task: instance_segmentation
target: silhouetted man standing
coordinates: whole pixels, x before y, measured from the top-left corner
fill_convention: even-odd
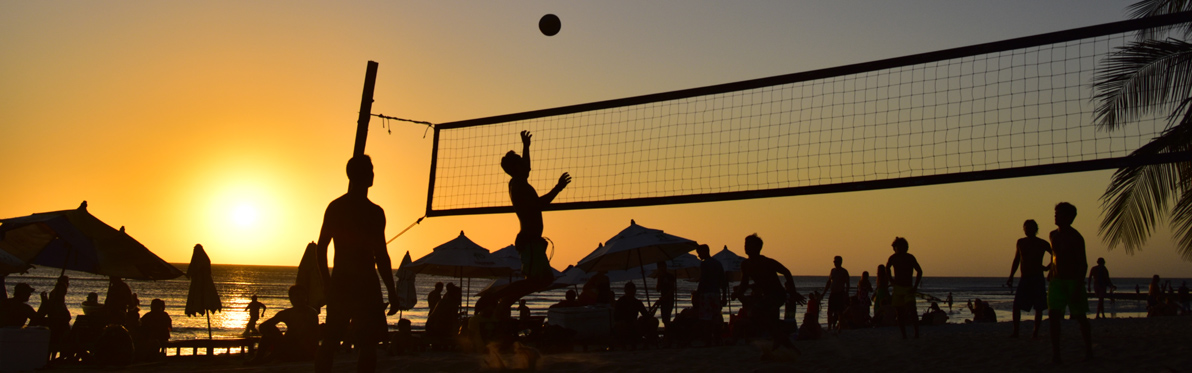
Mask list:
[[[1084,240],[1081,234],[1071,226],[1078,211],[1074,206],[1066,202],[1055,205],[1055,223],[1058,227],[1049,234],[1052,248],[1052,279],[1050,283],[1048,298],[1051,341],[1053,346],[1053,361],[1058,364],[1062,362],[1060,355],[1061,322],[1066,309],[1071,310],[1071,318],[1077,321],[1083,336],[1087,359],[1092,359],[1091,327],[1086,315],[1088,308],[1088,300],[1083,281],[1088,269]]]
[[[764,243],[755,233],[745,238],[745,252],[748,258],[741,263],[742,279],[738,288],[733,294],[734,298],[743,299],[750,288],[751,279],[753,290],[761,297],[755,300],[757,308],[750,313],[754,326],[765,333],[769,333],[774,343],[773,349],[783,346],[799,351],[790,341],[787,334],[781,326],[779,316],[779,309],[785,304],[788,293],[793,292],[795,287],[791,273],[786,267],[774,259],[766,257],[760,253]],[[785,284],[779,280],[778,274],[782,274],[785,278]],[[767,350],[762,353],[767,354]]]
[[[829,328],[835,328],[839,327],[838,323],[842,321],[845,308],[848,306],[849,296],[851,289],[850,276],[847,270],[842,267],[842,256],[834,256],[834,268],[832,268],[823,292],[829,294],[828,299],[828,313],[827,317]]]
[[[316,358],[316,372],[331,372],[335,350],[351,325],[353,332],[352,340],[359,352],[357,371],[362,372],[374,372],[376,364],[376,346],[386,329],[383,298],[375,273],[379,274],[388,292],[391,306],[390,315],[395,314],[399,303],[385,242],[384,231],[386,222],[383,209],[368,199],[367,190],[373,183],[373,166],[368,155],[356,155],[347,163],[348,192],[330,203],[326,210],[316,252],[320,274],[327,286],[327,312],[323,339]],[[334,274],[329,271],[327,264],[327,249],[333,239],[335,243]]]
[[[1033,338],[1037,338],[1041,326],[1043,311],[1047,309],[1046,280],[1043,273],[1047,266],[1042,265],[1044,253],[1051,253],[1051,245],[1046,241],[1037,237],[1038,225],[1034,220],[1026,220],[1023,226],[1024,232],[1027,236],[1018,240],[1016,244],[1016,253],[1012,263],[1011,273],[1006,286],[1013,286],[1014,274],[1021,264],[1021,279],[1014,297],[1012,317],[1013,323],[1013,332],[1011,337],[1017,337],[1019,333],[1021,311],[1035,310],[1035,322],[1033,332]]]

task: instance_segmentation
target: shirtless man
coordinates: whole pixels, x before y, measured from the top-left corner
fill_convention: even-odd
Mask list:
[[[1048,297],[1050,332],[1053,349],[1053,361],[1061,365],[1060,348],[1061,324],[1066,309],[1071,310],[1071,318],[1078,322],[1084,340],[1086,359],[1092,359],[1091,327],[1086,315],[1088,308],[1087,294],[1083,282],[1088,269],[1084,240],[1081,234],[1071,226],[1077,213],[1076,207],[1066,202],[1055,205],[1055,223],[1058,227],[1049,234],[1052,247],[1052,279],[1050,283]]]
[[[1116,286],[1112,284],[1105,262],[1104,258],[1098,258],[1097,263],[1089,272],[1088,279],[1088,283],[1086,283],[1086,291],[1093,291],[1098,300],[1097,308],[1095,317],[1099,319],[1105,315],[1104,310],[1104,301],[1107,289],[1116,289]]]
[[[258,334],[260,333],[257,328],[257,322],[267,308],[264,304],[258,301],[257,296],[255,294],[251,296],[251,302],[246,306],[245,311],[249,313],[249,320],[244,331],[244,335]]]
[[[905,325],[908,321],[914,326],[915,338],[919,338],[919,327],[917,311],[915,307],[915,296],[921,282],[922,274],[922,269],[914,256],[908,253],[909,245],[906,239],[901,237],[896,237],[892,244],[895,254],[890,256],[886,265],[887,270],[892,272],[891,281],[893,288],[891,299],[891,305],[895,308],[898,322],[903,338],[907,338]],[[916,273],[913,283],[911,277],[912,270]]]
[[[849,294],[851,290],[850,277],[848,271],[842,267],[842,256],[835,256],[834,261],[834,268],[832,268],[823,292],[828,295],[827,319],[829,328],[837,328],[843,317],[845,308],[848,306],[849,298]]]
[[[757,235],[753,234],[745,238],[745,251],[748,258],[741,263],[742,279],[733,296],[735,298],[741,298],[745,296],[746,289],[752,289],[760,294],[756,313],[752,313],[753,325],[757,326],[759,330],[769,330],[774,342],[774,349],[783,346],[799,351],[790,341],[780,324],[779,315],[779,308],[784,305],[788,293],[788,289],[793,291],[795,287],[791,273],[787,268],[777,261],[759,254],[764,242]],[[781,273],[785,278],[785,288],[776,275]],[[751,279],[755,283],[749,287]]]
[[[547,243],[542,237],[544,228],[542,212],[571,181],[570,175],[564,171],[555,187],[541,197],[527,179],[531,170],[530,154],[531,136],[529,131],[520,132],[523,149],[521,156],[510,150],[501,160],[501,167],[511,178],[508,185],[511,202],[520,223],[520,231],[516,236],[514,244],[521,258],[523,279],[512,283],[504,289],[489,296],[477,300],[476,307],[479,313],[484,308],[494,307],[498,310],[507,310],[521,298],[534,292],[543,290],[551,284],[554,279],[546,253]],[[508,312],[496,312],[497,317],[509,318]]]
[[[1012,287],[1014,274],[1021,264],[1021,279],[1015,294],[1013,306],[1013,334],[1009,337],[1014,338],[1018,336],[1021,316],[1022,311],[1035,310],[1035,322],[1033,330],[1033,338],[1037,338],[1041,325],[1043,312],[1047,307],[1046,280],[1043,273],[1046,268],[1042,263],[1044,253],[1051,253],[1051,247],[1048,242],[1037,237],[1038,225],[1034,220],[1025,220],[1023,227],[1026,237],[1017,240],[1016,252],[1012,265],[1011,274],[1005,286]]]
[[[354,325],[352,339],[359,348],[357,368],[358,372],[374,372],[377,361],[376,346],[387,329],[380,285],[384,284],[388,292],[391,308],[388,315],[396,314],[399,301],[392,274],[391,261],[386,249],[384,231],[386,222],[383,209],[370,201],[367,195],[368,188],[372,186],[374,177],[371,159],[366,155],[357,155],[347,162],[347,174],[349,181],[348,192],[330,203],[326,210],[317,245],[316,257],[323,282],[331,285],[326,288],[327,307],[323,340],[318,350],[315,366],[317,372],[331,372],[335,350],[347,333],[350,325]],[[335,240],[334,275],[328,269],[327,255],[328,245]],[[382,277],[379,284],[374,271]]]

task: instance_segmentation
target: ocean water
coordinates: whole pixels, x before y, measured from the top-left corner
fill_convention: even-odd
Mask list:
[[[254,294],[267,308],[262,320],[289,306],[287,290],[296,277],[297,267],[229,265],[213,265],[212,273],[224,307],[222,312],[210,314],[210,325],[214,337],[237,338],[243,331],[249,318],[245,308]],[[990,302],[996,312],[998,321],[1010,321],[1013,296],[1009,288],[1003,287],[1005,277],[924,277],[921,292],[943,300],[951,292],[954,300],[949,323],[962,323],[973,316],[965,307],[966,300],[977,298]],[[184,311],[189,282],[185,276],[174,280],[160,281],[126,280],[141,302],[142,314],[147,312],[151,299],[160,298],[165,302],[174,326],[173,339],[206,338],[208,318],[204,316],[186,317]],[[493,280],[483,278],[463,279],[435,276],[418,276],[416,283],[419,298],[415,308],[403,312],[400,316],[411,320],[415,329],[422,329],[428,312],[426,298],[436,282],[453,282],[465,289],[465,305],[477,300],[475,295]],[[108,278],[87,273],[66,271],[70,281],[67,303],[72,315],[82,314],[81,304],[89,292],[98,292],[101,303],[106,296]],[[25,274],[16,274],[6,277],[5,286],[10,295],[15,284],[24,282],[36,289],[29,303],[36,309],[40,303],[39,292],[51,290],[61,270],[53,268],[36,268]],[[525,298],[535,316],[545,316],[547,307],[563,299],[567,287],[533,294]],[[1113,317],[1145,317],[1145,302],[1129,300],[1106,301],[1106,311]],[[795,276],[796,285],[801,293],[823,290],[827,276]],[[1136,284],[1145,292],[1150,278],[1114,278],[1120,292],[1133,292]],[[612,282],[614,291],[619,294],[625,281],[634,281],[638,286],[638,297],[645,300],[640,278]],[[679,294],[689,293],[695,289],[696,283],[679,279]],[[675,307],[676,312],[691,305],[688,299],[679,298]],[[929,307],[930,302],[921,300],[917,303],[920,315]],[[741,304],[734,302],[724,309],[725,314],[737,311]],[[387,317],[390,325],[396,325],[399,315]],[[820,322],[826,325],[826,313],[821,311]],[[801,322],[805,307],[800,307],[797,311]],[[657,294],[651,289],[649,296],[653,301]],[[1176,286],[1185,279],[1171,279]],[[1023,315],[1024,320],[1031,320],[1034,315]],[[940,303],[941,309],[948,310],[947,304]],[[185,271],[185,263],[177,267]],[[653,288],[654,280],[649,278],[649,283]],[[854,286],[859,277],[853,276]],[[1090,314],[1096,305],[1091,304]]]

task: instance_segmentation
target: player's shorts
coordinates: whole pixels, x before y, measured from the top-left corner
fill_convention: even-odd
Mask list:
[[[1072,316],[1082,316],[1088,313],[1088,296],[1083,281],[1066,279],[1053,279],[1050,283],[1048,295],[1048,305],[1053,312],[1057,312],[1061,316],[1064,314],[1066,309],[1070,311]]]
[[[896,307],[905,306],[914,306],[916,301],[915,296],[915,292],[913,288],[908,286],[893,285],[893,293],[891,297],[891,305]]]
[[[546,254],[547,242],[542,237],[532,237],[524,238],[519,236],[515,242],[515,246],[521,258],[522,266],[521,270],[524,278],[534,278],[552,275],[550,264]]]
[[[1040,311],[1048,309],[1048,301],[1046,287],[1046,281],[1043,275],[1039,274],[1038,276],[1031,276],[1022,278],[1017,288],[1013,304],[1014,309],[1022,311],[1028,311],[1035,310]]]

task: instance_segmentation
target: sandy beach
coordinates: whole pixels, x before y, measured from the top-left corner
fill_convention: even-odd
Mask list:
[[[1063,324],[1064,365],[1050,363],[1050,344],[1045,323],[1039,339],[1028,338],[1033,321],[1022,322],[1026,337],[1010,339],[1011,325],[1008,321],[992,324],[957,324],[923,327],[919,339],[902,340],[897,328],[850,330],[839,334],[827,333],[823,340],[796,342],[801,354],[778,354],[777,359],[763,360],[758,346],[742,342],[736,346],[651,349],[632,351],[593,351],[544,355],[538,372],[854,372],[862,371],[909,372],[953,371],[968,372],[1179,372],[1192,371],[1192,317],[1092,320],[1095,360],[1085,361],[1080,348],[1080,335],[1076,324],[1068,319]],[[171,371],[178,372],[264,372],[289,373],[312,372],[314,367],[308,363],[277,364],[246,366],[240,356],[209,358],[201,357],[170,358],[160,363],[137,365],[117,369],[76,366],[53,367],[46,372],[124,371],[129,372]],[[394,357],[382,355],[378,372],[469,372],[486,370],[485,355],[443,352],[430,352],[415,356]],[[338,356],[335,368],[336,372],[355,372],[354,356]],[[513,355],[504,355],[511,362]]]

